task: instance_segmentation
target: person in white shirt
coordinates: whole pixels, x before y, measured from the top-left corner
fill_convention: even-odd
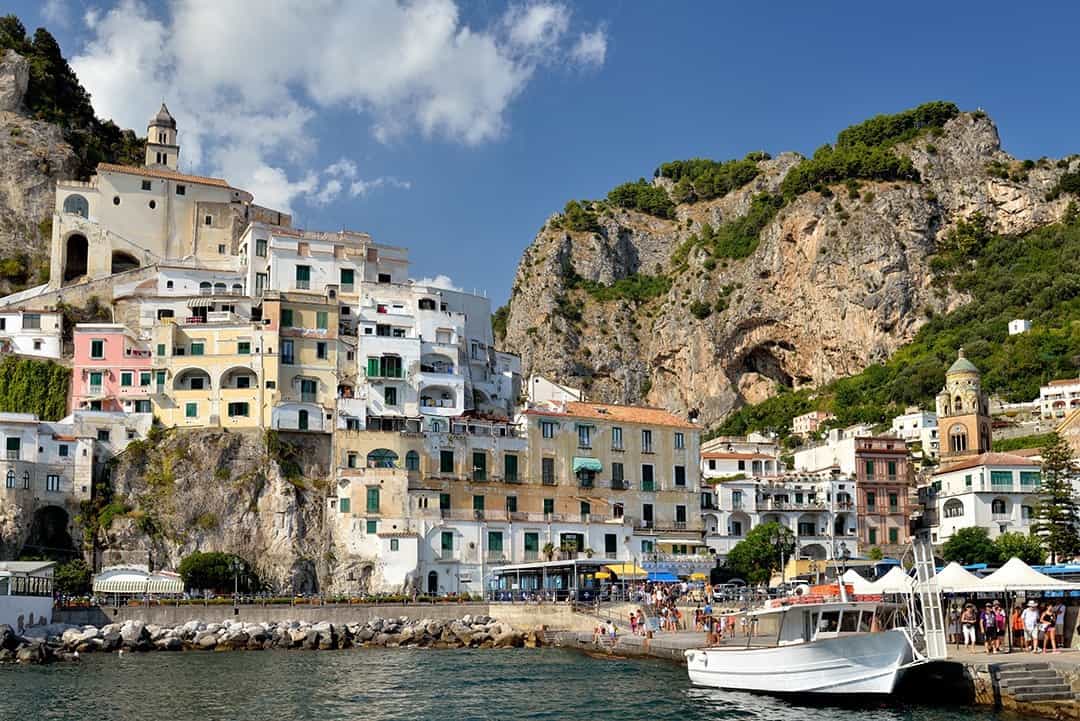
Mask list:
[[[1027,602],[1027,605],[1022,616],[1027,642],[1031,644],[1032,653],[1038,653],[1038,630],[1040,613],[1037,603],[1033,600]]]

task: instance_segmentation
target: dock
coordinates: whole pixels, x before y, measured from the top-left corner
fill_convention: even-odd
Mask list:
[[[910,669],[895,692],[899,698],[932,705],[966,704],[997,709],[1059,721],[1080,721],[1080,649],[1067,649],[1057,654],[1035,654],[1020,652],[990,655],[982,652],[971,653],[949,647],[949,660],[930,663]],[[684,651],[705,645],[704,633],[683,631],[657,633],[652,639],[620,632],[614,641],[604,636],[595,643],[592,633],[558,632],[549,636],[556,646],[576,649],[590,655],[617,658],[652,658],[685,663]],[[745,638],[737,638],[727,642],[744,646]]]

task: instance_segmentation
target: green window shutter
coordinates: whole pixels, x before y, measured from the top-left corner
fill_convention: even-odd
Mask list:
[[[377,534],[377,520],[366,520],[366,534]]]
[[[380,492],[378,488],[367,488],[367,512],[378,512],[380,503]]]
[[[591,503],[584,501],[580,501],[580,512],[582,516],[586,516],[591,514]]]
[[[344,268],[340,270],[340,281],[342,285],[352,285],[354,282],[354,270],[352,269]]]
[[[867,478],[874,478],[874,462],[871,460],[866,460],[865,463],[865,474]]]
[[[250,354],[251,350],[251,346],[250,342],[246,341],[239,341],[237,345],[237,354],[244,355]]]
[[[190,418],[196,418],[198,415],[198,402],[187,402],[185,408],[185,417]]]
[[[472,504],[473,510],[482,511],[485,509],[485,496],[481,495],[474,495]]]
[[[991,486],[1011,486],[1013,483],[1013,471],[991,471]]]
[[[1039,486],[1041,482],[1041,474],[1037,471],[1020,471],[1021,486]]]
[[[873,528],[869,528],[868,533],[869,543],[873,545],[877,543],[877,530]]]
[[[888,531],[889,544],[898,544],[898,529],[894,528],[889,528]]]
[[[517,513],[517,496],[506,496],[506,508],[507,512],[512,513]]]
[[[550,514],[554,513],[554,499],[550,498],[544,498],[543,501],[543,512],[546,514]]]
[[[439,500],[439,506],[440,510],[450,510],[451,506],[451,497],[449,493],[440,493]]]
[[[350,512],[350,498],[339,498],[339,511],[342,513],[346,513]]]
[[[162,357],[166,355],[166,344],[157,344],[157,356]]]
[[[504,480],[509,481],[516,481],[518,472],[518,456],[511,454],[506,454],[504,457]]]
[[[164,386],[166,377],[166,371],[156,371],[156,384],[159,386]]]
[[[281,327],[285,328],[293,326],[293,313],[292,309],[284,309],[284,307],[281,311]]]
[[[440,453],[440,473],[454,473],[454,452],[451,450],[442,450]]]
[[[310,272],[311,270],[310,266],[304,265],[296,265],[296,280],[302,282],[306,281],[310,281]]]
[[[503,550],[503,536],[501,532],[497,531],[489,531],[488,536],[488,551],[496,553],[501,553]]]
[[[141,387],[145,387],[151,385],[151,374],[148,370],[147,372],[140,372],[140,378],[139,383]]]
[[[380,359],[375,357],[369,357],[367,360],[367,377],[380,377]]]
[[[133,385],[133,373],[126,371],[121,373],[121,386],[125,387],[129,387]]]
[[[453,532],[445,531],[441,533],[441,550],[444,552],[453,552]]]
[[[317,329],[324,330],[328,328],[328,311],[317,311],[316,315],[317,325]]]
[[[204,344],[201,342],[192,342],[190,345],[190,355],[195,356],[200,356],[204,355]]]
[[[100,386],[102,382],[102,372],[91,372],[89,376],[89,382],[91,386]]]
[[[91,340],[91,358],[100,359],[104,357],[104,340]]]
[[[524,550],[527,552],[539,552],[539,534],[534,532],[528,532],[524,534]]]

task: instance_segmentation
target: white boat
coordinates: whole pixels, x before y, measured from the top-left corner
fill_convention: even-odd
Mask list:
[[[915,659],[910,631],[902,626],[888,627],[898,607],[864,601],[846,602],[840,601],[789,605],[765,609],[749,614],[755,633],[748,643],[688,650],[686,654],[690,682],[701,686],[782,694],[888,694],[893,691],[902,673]]]
[[[771,602],[771,606],[748,614],[751,632],[744,644],[686,650],[689,679],[694,685],[779,694],[891,694],[906,668],[947,656],[939,589],[935,576],[932,551],[926,543],[913,543],[916,582],[899,584],[907,605],[884,603],[881,595],[850,600],[847,585],[837,585],[825,595]]]

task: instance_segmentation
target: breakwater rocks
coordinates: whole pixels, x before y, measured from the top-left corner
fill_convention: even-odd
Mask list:
[[[467,616],[449,621],[428,619],[374,618],[364,623],[336,624],[325,622],[284,621],[276,623],[258,623],[234,621],[211,623],[192,621],[171,628],[134,621],[97,627],[56,624],[28,630],[21,638],[9,627],[0,625],[0,662],[35,664],[75,658],[75,654],[122,651],[212,651],[290,649],[327,650],[360,647],[502,648],[542,645],[543,629],[524,632],[486,616]]]

